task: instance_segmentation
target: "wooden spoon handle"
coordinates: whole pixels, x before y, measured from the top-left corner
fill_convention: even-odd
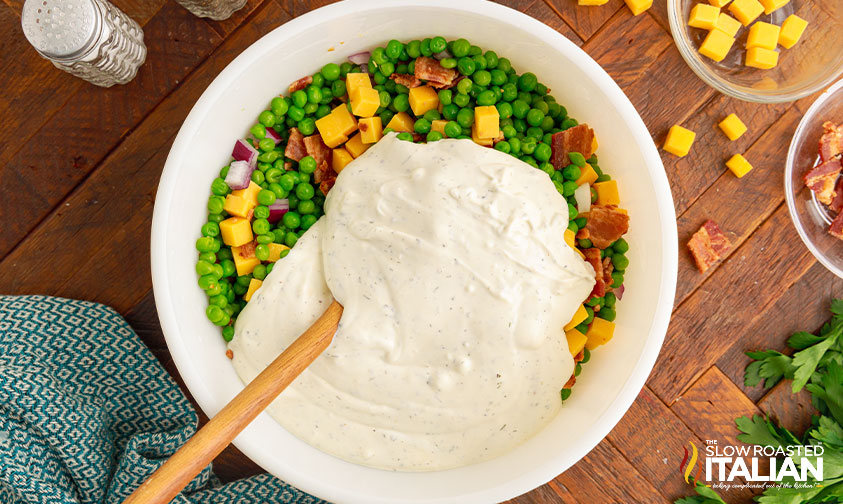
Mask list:
[[[263,371],[252,381],[125,500],[123,504],[167,504],[205,467],[310,364],[328,347],[337,328],[343,309],[335,300],[317,321],[285,350]]]

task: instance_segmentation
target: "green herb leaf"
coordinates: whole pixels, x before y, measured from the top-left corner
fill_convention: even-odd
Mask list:
[[[745,444],[753,444],[776,447],[785,446],[789,443],[782,437],[779,434],[773,425],[766,419],[759,415],[755,415],[751,418],[745,417],[740,417],[735,420],[736,425],[741,432],[736,438]]]
[[[812,383],[807,386],[810,393],[816,398],[822,400],[836,422],[843,425],[843,366],[835,362],[830,362],[826,370],[821,376],[818,383]]]
[[[796,350],[802,350],[823,340],[823,336],[818,336],[808,332],[800,331],[801,332],[794,333],[787,341],[788,346]]]
[[[843,317],[843,299],[833,299],[831,302],[830,311],[835,315],[839,317]]]
[[[826,449],[835,448],[839,450],[843,450],[843,427],[839,424],[829,417],[822,416],[818,418],[819,426],[811,430],[809,435],[813,439],[823,444]]]
[[[792,362],[792,358],[779,352],[771,350],[765,351],[749,351],[745,354],[756,361],[746,368],[744,378],[746,386],[756,386],[762,379],[766,379],[765,383],[765,387],[770,388],[783,378],[791,378],[795,370]]]
[[[796,369],[793,374],[792,392],[797,393],[806,385],[816,369],[820,360],[828,349],[836,341],[836,333],[821,342],[794,354],[792,364]]]

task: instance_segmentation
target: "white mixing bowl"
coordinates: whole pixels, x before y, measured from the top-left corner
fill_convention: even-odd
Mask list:
[[[194,243],[205,220],[209,184],[228,159],[235,139],[242,137],[271,99],[299,77],[313,73],[328,61],[340,62],[349,55],[395,38],[406,40],[428,36],[463,37],[510,60],[519,72],[533,71],[572,116],[594,128],[600,141],[600,166],[619,181],[622,201],[631,215],[629,265],[626,275],[626,295],[618,305],[615,338],[594,352],[559,414],[547,427],[519,448],[494,460],[457,469],[425,473],[402,473],[372,469],[333,458],[294,437],[264,413],[235,440],[235,445],[264,469],[301,489],[328,500],[359,503],[488,502],[508,499],[545,483],[578,461],[606,436],[636,398],[655,361],[665,335],[673,303],[677,270],[677,235],[672,198],[664,169],[645,125],[619,87],[590,57],[559,33],[532,18],[508,8],[480,0],[347,0],[303,15],[269,33],[237,57],[206,90],[185,121],[172,148],[163,171],[155,205],[152,233],[152,273],[158,312],[170,352],[190,391],[208,416],[217,413],[243,386],[226,356],[221,332],[205,318],[206,296],[196,285]]]

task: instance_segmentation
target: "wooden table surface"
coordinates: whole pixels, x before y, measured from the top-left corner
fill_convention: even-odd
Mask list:
[[[636,402],[610,435],[579,463],[544,486],[515,500],[520,503],[666,503],[691,492],[677,470],[687,443],[710,439],[735,442],[734,417],[766,412],[801,433],[813,410],[803,394],[792,399],[786,383],[767,391],[742,386],[746,349],[784,348],[786,337],[796,330],[818,328],[827,317],[828,299],[843,292],[841,280],[822,268],[795,234],[784,203],[783,172],[788,143],[811,98],[793,104],[763,105],[744,103],[718,94],[693,75],[675,48],[667,26],[665,0],[637,18],[618,0],[601,7],[577,7],[575,0],[504,0],[506,4],[543,21],[582,47],[610,73],[634,103],[659,147],[670,125],[680,123],[698,132],[692,153],[682,160],[662,152],[675,203],[679,233],[679,276],[673,317],[659,360]],[[70,76],[39,57],[23,38],[19,18],[23,0],[6,0],[0,7],[0,90],[0,178],[3,190],[0,208],[0,291],[5,294],[47,294],[102,302],[122,312],[171,374],[179,379],[158,326],[151,287],[149,241],[152,210],[158,179],[173,138],[193,104],[218,72],[247,46],[273,28],[329,1],[252,0],[228,21],[212,22],[194,17],[171,0],[111,0],[144,27],[149,56],[134,82],[104,90]],[[730,257],[704,275],[697,272],[684,244],[705,219],[713,219],[734,236]],[[258,473],[260,469],[231,447],[214,464],[224,481]],[[751,128],[738,142],[730,143],[714,124],[730,112],[736,112]],[[740,181],[725,170],[723,161],[734,152],[743,152],[756,168]],[[751,495],[745,491],[726,492],[727,502],[748,502]]]

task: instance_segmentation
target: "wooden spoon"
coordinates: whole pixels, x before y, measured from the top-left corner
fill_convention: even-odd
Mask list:
[[[298,338],[252,381],[125,500],[123,504],[167,504],[204,468],[306,368],[328,347],[338,326],[344,308],[334,300],[320,318]]]

